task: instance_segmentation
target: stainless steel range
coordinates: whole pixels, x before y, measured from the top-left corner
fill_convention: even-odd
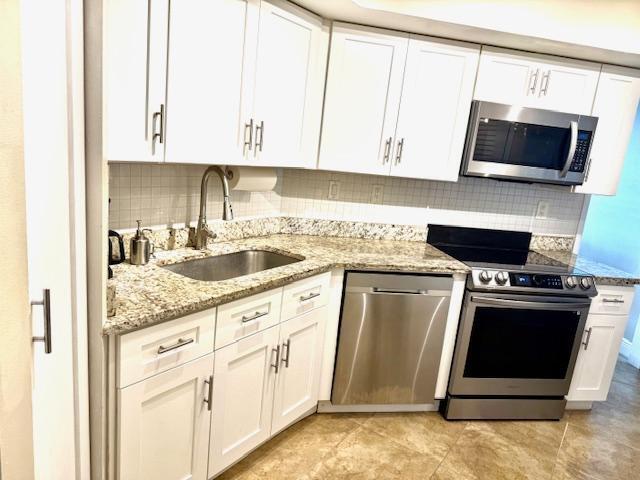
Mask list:
[[[592,276],[563,263],[529,250],[531,234],[527,233],[451,227],[432,225],[429,229],[428,242],[446,253],[470,266],[473,270],[468,278],[446,398],[441,404],[441,411],[446,419],[558,419],[562,417],[577,355],[583,335],[591,300],[597,293]]]

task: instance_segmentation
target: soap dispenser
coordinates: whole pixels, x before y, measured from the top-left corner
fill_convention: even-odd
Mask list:
[[[144,232],[141,228],[141,220],[137,220],[138,227],[135,236],[130,241],[130,263],[134,265],[144,265],[148,263],[151,255],[153,252],[153,246],[149,238],[145,236]]]

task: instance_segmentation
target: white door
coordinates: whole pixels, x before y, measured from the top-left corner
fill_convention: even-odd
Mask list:
[[[213,364],[213,353],[117,391],[118,393],[118,420],[117,424],[118,466],[118,480],[152,479],[157,480],[207,480],[207,457],[212,404],[210,384],[212,380]]]
[[[106,0],[104,7],[104,78],[105,152],[107,160],[140,162],[145,161],[160,162],[164,160],[166,69],[169,9],[169,0]]]
[[[208,477],[214,476],[241,458],[261,443],[269,438],[271,429],[271,419],[275,378],[276,349],[278,344],[279,326],[275,326],[231,344],[215,352],[215,360],[213,398],[213,415],[211,425]]]
[[[43,300],[43,289],[50,290],[51,353],[45,354],[43,342],[33,343],[33,426],[35,478],[39,480],[66,480],[80,478],[80,440],[76,439],[75,429],[80,425],[80,411],[76,412],[75,394],[80,400],[82,393],[77,388],[74,360],[76,345],[74,338],[74,309],[76,294],[72,272],[75,268],[76,252],[72,242],[76,208],[82,214],[83,202],[74,203],[72,179],[76,173],[72,156],[70,112],[72,97],[68,87],[73,80],[66,66],[70,55],[67,25],[67,2],[63,0],[47,1],[23,0],[21,10],[22,34],[24,138],[29,294],[32,301]],[[44,336],[44,307],[34,304],[32,312],[33,336]]]
[[[171,3],[167,105],[167,142],[166,161],[171,162],[217,164],[242,164],[249,147],[244,148],[244,136],[254,135],[253,126],[251,132],[244,126],[251,123],[252,95],[260,0],[183,0]]]
[[[633,69],[605,65],[602,70],[595,99],[592,115],[598,117],[598,122],[595,135],[590,154],[590,162],[586,182],[581,186],[576,187],[577,192],[594,194],[615,195],[621,174],[635,119],[640,96],[640,71]]]
[[[311,311],[281,324],[280,336],[281,354],[281,360],[276,382],[273,410],[272,435],[282,430],[294,422],[301,416],[317,405],[324,338],[325,323],[328,312],[326,306]]]
[[[451,181],[456,181],[458,177],[477,69],[480,47],[456,42],[434,42],[418,36],[412,36],[409,45],[392,161],[391,174],[396,176]]]
[[[571,401],[605,401],[607,396],[614,371],[626,325],[627,315],[590,314],[587,320],[585,331],[577,360],[569,393],[567,399]]]
[[[541,71],[540,84],[537,94],[537,107],[550,110],[587,115],[591,114],[595,94],[600,73],[601,65],[582,61],[565,59],[547,60],[540,64]]]
[[[508,50],[490,47],[482,47],[475,89],[473,99],[478,100],[520,106],[534,106],[537,93],[539,87],[541,74],[539,66],[531,59]]]
[[[335,23],[332,32],[319,162],[320,169],[385,175],[389,173],[392,147],[396,126],[408,40],[408,34],[394,34],[378,29]]]
[[[263,1],[261,5],[257,63],[255,106],[256,135],[255,147],[248,163],[260,165],[315,168],[319,139],[322,102],[328,42],[328,34],[323,32],[321,19],[292,4],[275,0],[274,3]]]

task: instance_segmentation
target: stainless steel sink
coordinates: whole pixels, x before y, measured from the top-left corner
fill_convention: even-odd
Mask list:
[[[169,265],[162,267],[173,272],[194,279],[204,281],[219,281],[238,277],[278,267],[301,261],[300,259],[272,252],[260,250],[249,250],[228,254],[196,259]]]

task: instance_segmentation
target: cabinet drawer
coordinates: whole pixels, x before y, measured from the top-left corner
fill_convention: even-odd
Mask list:
[[[608,314],[627,315],[630,310],[634,294],[634,287],[599,286],[597,286],[599,294],[592,300],[590,311],[591,314],[597,314],[604,313]]]
[[[215,349],[221,348],[247,336],[277,324],[280,320],[280,316],[282,296],[282,287],[229,303],[218,307],[218,311],[216,327]]]
[[[118,387],[121,388],[185,363],[213,351],[216,313],[215,309],[210,309],[171,321],[123,335],[118,338]]]
[[[284,321],[316,308],[326,305],[328,303],[330,282],[330,271],[323,274],[308,278],[291,284],[284,287],[283,295],[282,316],[282,321]]]

